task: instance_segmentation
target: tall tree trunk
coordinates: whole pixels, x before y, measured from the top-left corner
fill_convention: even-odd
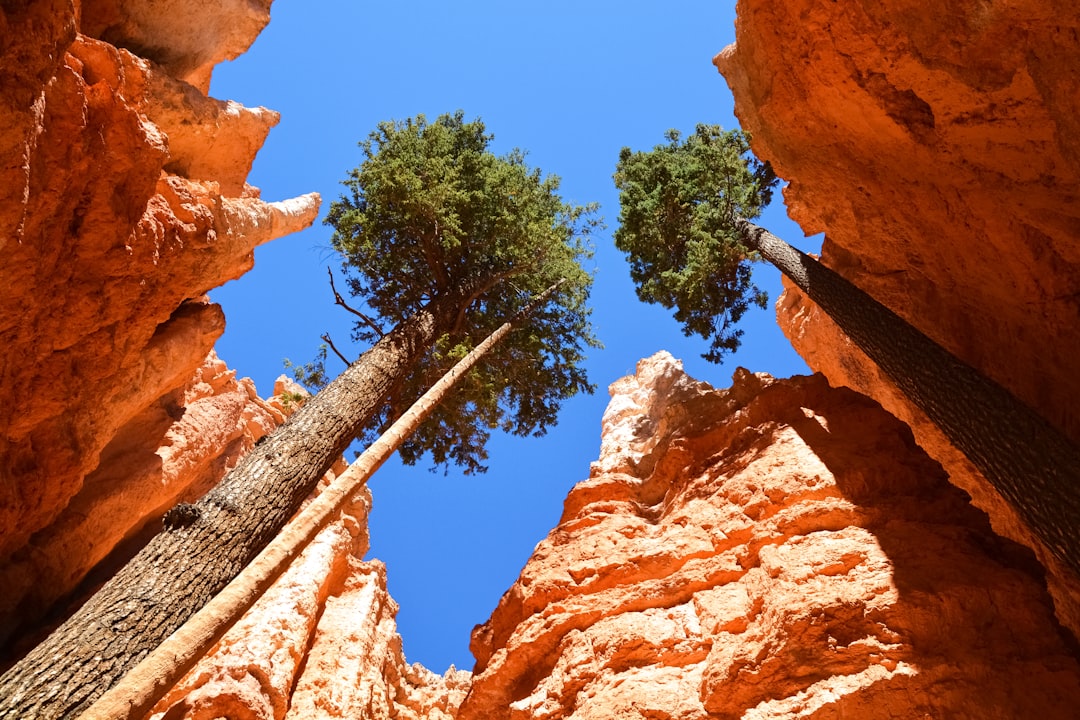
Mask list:
[[[455,320],[462,293],[435,300],[392,331],[300,409],[281,427],[258,445],[220,483],[195,504],[179,506],[166,514],[165,528],[61,626],[0,677],[0,718],[10,720],[67,718],[76,715],[112,685],[225,586],[278,533],[412,365]]]
[[[1015,509],[1048,549],[1072,570],[1080,574],[1080,450],[1072,441],[1005,389],[961,361],[883,305],[833,271],[758,226],[740,218],[736,223],[744,243],[778,268],[812,299],[892,380],[912,403],[922,410],[969,459]]]
[[[141,720],[154,706],[264,593],[321,530],[336,517],[370,477],[420,425],[466,373],[522,320],[558,289],[559,282],[535,298],[527,307],[497,329],[446,373],[364,451],[362,455],[286,525],[282,532],[225,588],[83,713],[78,720]]]

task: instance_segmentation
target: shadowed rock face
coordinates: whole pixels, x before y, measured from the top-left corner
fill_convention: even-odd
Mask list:
[[[949,717],[956,718],[1069,717],[1080,698],[1080,669],[1063,641],[1032,557],[1017,546],[993,536],[986,519],[913,442],[909,429],[864,397],[829,385],[819,376],[778,380],[739,369],[730,390],[718,391],[683,375],[680,364],[664,353],[640,363],[637,375],[615,382],[604,422],[603,446],[589,478],[571,490],[560,525],[542,542],[489,621],[474,633],[472,649],[478,660],[471,691],[458,718],[638,718]]]
[[[397,717],[410,720],[675,718],[689,720],[752,718],[1072,718],[1080,696],[1080,667],[1056,621],[1036,563],[1028,551],[991,533],[986,519],[914,443],[909,429],[863,395],[830,387],[821,376],[777,380],[740,369],[726,391],[692,380],[669,354],[661,353],[639,363],[637,374],[612,384],[599,460],[568,496],[561,521],[537,549],[488,622],[475,630],[471,647],[478,661],[473,674],[451,670],[442,676],[405,662],[381,563],[364,560],[369,495],[363,491],[338,522],[329,525],[291,569],[155,709],[154,720],[229,716],[258,718]]]
[[[1080,347],[1080,83],[1080,17],[1074,4],[1066,1],[989,3],[958,0],[928,4],[905,1],[739,0],[736,42],[714,60],[733,91],[741,124],[752,133],[754,150],[790,182],[785,195],[790,215],[809,233],[826,232],[821,259],[963,360],[1003,386],[1080,443],[1080,373],[1076,372],[1075,348]],[[1080,634],[1080,582],[1047,551],[984,479],[801,292],[789,289],[778,305],[779,322],[812,369],[874,398],[913,428],[918,441],[990,517],[996,531],[1032,547],[1046,566],[1060,619]]]
[[[662,353],[613,386],[600,459],[567,499],[563,517],[473,639],[477,675],[452,670],[442,677],[404,661],[380,562],[365,561],[367,496],[362,494],[219,645],[154,710],[161,717],[578,718],[1072,718],[1080,701],[1080,674],[1073,645],[1055,621],[1040,569],[1026,549],[998,537],[900,423],[867,398],[812,377],[778,381],[741,370],[722,392],[684,376],[677,362]],[[279,402],[262,402],[210,352],[224,319],[204,293],[251,267],[253,246],[310,224],[318,208],[315,196],[267,204],[244,179],[277,114],[205,97],[213,63],[244,50],[267,19],[265,2],[174,3],[6,2],[0,13],[0,235],[5,261],[0,326],[0,635],[36,615],[171,504],[195,496],[285,416]],[[810,230],[829,229],[823,258],[976,367],[1000,381],[1076,438],[1079,379],[1068,371],[1077,338],[1077,73],[1076,12],[1062,3],[920,5],[741,0],[738,48],[720,57],[758,150],[794,183],[787,196],[794,215]],[[812,366],[877,398],[913,427],[918,439],[1011,537],[1030,539],[958,455],[906,406],[814,308],[790,292],[781,304],[781,320]],[[1065,621],[1078,618],[1071,581],[1051,565],[1048,578]]]
[[[274,416],[209,353],[224,327],[222,312],[204,293],[251,268],[253,247],[311,224],[318,210],[317,195],[268,204],[244,181],[254,157],[278,115],[210,98],[168,67],[93,37],[80,23],[97,16],[94,3],[15,2],[0,8],[0,64],[6,75],[0,86],[0,246],[6,262],[0,295],[0,479],[0,577],[6,590],[0,609],[0,637],[38,615],[82,578],[90,567],[154,514],[208,482],[206,468],[216,463],[218,472],[276,423]],[[207,57],[220,58],[248,47],[234,34],[202,39],[219,43]],[[123,8],[142,17],[161,11],[155,4],[130,2]],[[193,452],[180,458],[174,432],[184,433]],[[172,18],[201,32],[202,25],[188,12]],[[156,42],[163,48],[182,34],[162,31]],[[214,394],[219,412],[199,412]],[[199,437],[215,437],[221,444],[200,443]]]
[[[208,91],[213,68],[222,61],[234,59],[246,50],[269,21],[271,0],[164,0],[131,2],[123,0],[83,0],[81,4],[82,32],[151,60],[165,68],[169,74],[199,88],[204,94]]]

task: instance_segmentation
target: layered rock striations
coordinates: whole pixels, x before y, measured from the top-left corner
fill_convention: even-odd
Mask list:
[[[0,638],[68,590],[118,542],[136,532],[151,514],[202,486],[274,423],[273,415],[209,353],[225,324],[221,311],[204,293],[251,268],[253,247],[309,225],[318,211],[317,195],[278,202],[266,202],[244,181],[255,154],[278,115],[206,97],[210,63],[245,49],[261,26],[249,19],[257,3],[214,4],[214,19],[230,32],[212,34],[189,12],[172,14],[169,23],[189,26],[185,34],[170,26],[147,30],[146,19],[161,15],[155,3],[125,2],[118,22],[109,3],[6,3],[0,14],[0,176],[0,244],[7,268],[0,286],[0,346],[0,574],[7,588],[0,612]],[[195,38],[204,45],[197,51],[177,46]],[[121,42],[140,27],[140,41]],[[44,587],[33,569],[55,583]],[[177,441],[174,432],[183,432],[190,441]]]
[[[917,445],[908,428],[863,395],[830,387],[822,376],[778,380],[739,369],[727,391],[688,378],[670,354],[659,353],[612,386],[599,460],[568,496],[560,523],[536,550],[489,620],[473,633],[474,674],[452,670],[441,676],[405,661],[381,562],[364,560],[370,494],[365,490],[226,636],[157,706],[148,720],[243,717],[265,720],[360,717],[426,720],[669,718],[691,720],[839,717],[1072,718],[1080,700],[1080,666],[1070,637],[1056,622],[1039,567],[1029,551],[992,533],[986,518]]]
[[[753,147],[790,183],[785,192],[789,211],[807,233],[826,232],[821,260],[875,297],[951,352],[1003,386],[1075,440],[1080,442],[1080,380],[1073,352],[1080,344],[1080,125],[1077,120],[1080,91],[1080,13],[1068,2],[944,3],[739,0],[736,43],[715,59],[735,95],[737,115],[753,136]],[[871,396],[912,427],[919,442],[988,513],[996,530],[1033,548],[1047,568],[1060,618],[1080,634],[1080,582],[1047,551],[991,486],[810,301],[789,289],[778,305],[779,322],[808,363],[836,385],[847,385]]]
[[[831,389],[821,376],[780,380],[739,370],[729,390],[717,390],[687,377],[671,356],[660,354],[639,364],[638,374],[613,384],[601,451],[589,478],[571,490],[559,526],[541,543],[488,622],[474,632],[475,677],[458,719],[714,718],[933,717],[966,718],[1073,717],[1080,700],[1080,667],[1056,622],[1036,563],[1026,550],[991,533],[986,519],[915,444],[909,430],[872,401],[846,389]]]

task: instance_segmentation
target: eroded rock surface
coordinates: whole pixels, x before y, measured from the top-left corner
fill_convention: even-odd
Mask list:
[[[868,399],[845,389],[831,389],[821,376],[781,380],[737,370],[732,388],[719,391],[687,377],[669,354],[640,362],[637,375],[613,384],[600,455],[588,479],[571,490],[559,526],[542,542],[489,621],[474,633],[475,677],[459,719],[711,718],[934,717],[965,718],[1072,717],[1080,700],[1080,669],[1056,623],[1037,565],[1026,549],[993,535],[986,519],[915,444],[909,429]]]
[[[362,561],[368,548],[367,521],[371,495],[365,487],[337,521],[326,527],[282,577],[169,694],[154,708],[150,720],[174,720],[228,717],[255,720],[314,720],[318,718],[400,718],[404,720],[446,720],[453,717],[469,685],[470,673],[451,669],[442,677],[405,661],[394,618],[398,608],[386,590],[385,568],[380,561]]]
[[[205,33],[205,23],[186,9],[170,15],[169,22],[189,26],[186,33],[159,27],[152,41],[120,48],[92,36],[83,25],[106,15],[98,3],[16,2],[0,8],[0,206],[0,245],[6,265],[0,293],[0,461],[0,575],[7,581],[0,613],[0,639],[44,610],[42,592],[54,598],[70,590],[91,565],[144,520],[138,513],[154,511],[206,484],[211,464],[226,465],[270,423],[249,388],[226,388],[225,370],[209,352],[225,326],[221,311],[204,293],[251,268],[253,247],[311,224],[320,202],[315,195],[267,203],[243,180],[277,114],[208,98],[192,81],[209,73],[206,63],[242,49],[236,40]],[[212,449],[192,440],[187,457],[178,457],[171,429],[200,417],[223,426],[202,425],[188,433],[223,443]],[[136,54],[147,47],[193,54],[175,44],[197,36],[204,47],[199,60],[172,65],[156,53]],[[124,2],[125,24],[162,16],[159,2]],[[216,19],[240,33],[240,24],[228,20],[227,8],[248,13],[257,3],[214,4]],[[218,403],[219,417],[200,413],[206,403]],[[231,406],[228,398],[244,398],[247,407]],[[44,574],[19,576],[20,568]],[[57,585],[40,587],[44,575]],[[212,385],[206,396],[196,388]]]
[[[753,136],[753,146],[790,184],[785,193],[790,214],[809,233],[826,232],[821,260],[875,297],[950,351],[1002,385],[1075,440],[1080,442],[1080,373],[1076,372],[1075,348],[1080,347],[1080,58],[1080,17],[1075,4],[1066,1],[987,3],[964,0],[936,3],[806,0],[739,0],[736,43],[715,59],[735,95],[737,116]],[[988,513],[996,530],[1033,548],[1047,568],[1061,620],[1080,634],[1080,582],[1041,545],[994,489],[815,307],[791,289],[778,305],[780,324],[813,369],[873,397],[912,427],[919,442]]]

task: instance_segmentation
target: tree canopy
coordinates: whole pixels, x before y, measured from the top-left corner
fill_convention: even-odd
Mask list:
[[[667,143],[646,152],[622,148],[614,178],[620,193],[621,211],[615,237],[616,246],[628,255],[639,299],[673,309],[686,335],[699,335],[711,343],[703,358],[720,363],[725,353],[738,348],[742,331],[734,327],[751,304],[765,307],[768,295],[753,284],[748,260],[756,257],[742,243],[735,225],[736,218],[756,218],[769,202],[777,180],[770,166],[752,157],[746,136],[739,131],[723,131],[719,126],[699,124],[695,132],[684,139],[676,129],[667,131]]]
[[[360,439],[370,440],[471,348],[550,286],[561,281],[558,292],[530,315],[508,341],[498,345],[398,452],[410,465],[429,452],[435,465],[459,464],[467,473],[484,470],[485,444],[493,428],[519,435],[541,435],[553,424],[562,401],[577,393],[594,391],[581,365],[587,347],[600,347],[590,326],[587,302],[593,276],[580,264],[591,256],[590,234],[600,225],[595,205],[581,206],[565,203],[558,193],[559,178],[529,167],[520,149],[498,156],[489,149],[492,138],[480,120],[466,121],[461,110],[429,122],[424,116],[381,123],[361,144],[365,160],[343,182],[349,191],[331,204],[326,223],[334,228],[332,246],[341,253],[349,293],[374,317],[356,320],[352,340],[367,344],[379,337],[383,327],[396,325],[438,297],[458,297],[457,313],[434,346],[394,391]],[[301,371],[298,376],[318,384],[321,378]]]

